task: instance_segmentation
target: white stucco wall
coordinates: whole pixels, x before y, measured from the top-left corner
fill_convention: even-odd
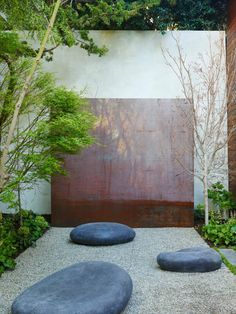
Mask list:
[[[53,61],[44,63],[44,69],[54,73],[57,79],[58,84],[64,85],[68,88],[80,92],[84,89],[84,96],[90,98],[170,98],[183,97],[181,87],[176,77],[169,67],[167,66],[163,56],[162,49],[168,49],[175,54],[176,45],[173,36],[178,37],[185,54],[190,62],[196,61],[199,53],[205,53],[209,48],[209,39],[211,40],[214,50],[214,42],[225,33],[221,32],[189,31],[167,32],[164,36],[156,31],[94,31],[90,33],[99,45],[105,45],[109,50],[105,56],[99,57],[94,55],[88,56],[86,51],[77,46],[71,48],[61,47],[55,50],[54,54]],[[50,213],[50,187],[47,183],[40,185],[40,190],[26,192],[26,198],[27,208],[31,208],[40,213]],[[195,204],[202,201],[202,187],[196,179],[195,182]]]
[[[198,57],[199,53],[204,53],[209,47],[209,37],[213,44],[222,34],[222,32],[187,31],[169,32],[163,35],[156,31],[93,31],[91,33],[96,42],[109,48],[109,52],[104,57],[99,57],[94,55],[88,56],[86,51],[77,46],[70,48],[60,48],[55,51],[53,62],[45,63],[45,70],[55,73],[58,83],[74,89],[80,91],[85,88],[84,96],[94,98],[168,98],[183,97],[181,87],[175,75],[167,65],[163,57],[162,49],[168,49],[175,54],[176,46],[173,37],[179,38],[182,47],[189,61],[195,62]]]

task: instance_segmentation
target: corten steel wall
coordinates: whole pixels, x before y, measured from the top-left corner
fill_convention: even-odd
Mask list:
[[[187,170],[193,169],[193,136],[183,119],[183,112],[191,110],[183,99],[176,100],[170,99],[90,99],[91,105],[94,111],[99,118],[99,123],[95,132],[97,144],[78,155],[66,156],[65,167],[68,172],[68,176],[59,176],[54,178],[52,184],[52,221],[55,226],[72,226],[82,223],[94,221],[114,221],[128,224],[134,227],[181,226],[193,226],[193,179],[176,160],[176,155]]]
[[[228,19],[227,42],[227,56],[228,78],[228,96],[229,100],[228,105],[228,124],[230,130],[230,127],[235,127],[236,123],[236,100],[235,96],[236,90],[236,46],[236,0],[230,0],[228,7]],[[232,193],[236,196],[236,133],[230,138],[228,148],[228,155],[229,177],[229,188]]]

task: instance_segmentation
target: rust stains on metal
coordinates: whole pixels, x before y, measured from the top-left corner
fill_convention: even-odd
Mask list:
[[[65,167],[68,173],[67,177],[59,176],[52,179],[52,220],[54,225],[62,225],[66,226],[75,225],[82,222],[107,220],[126,223],[132,226],[146,227],[163,226],[193,226],[193,179],[176,160],[176,151],[181,152],[182,162],[187,169],[193,169],[193,138],[180,113],[184,110],[190,110],[183,99],[176,100],[164,99],[90,99],[91,106],[96,114],[100,118],[95,133],[97,144],[78,155],[66,156]]]
[[[236,120],[236,99],[235,95],[236,95],[235,91],[236,81],[236,70],[235,72],[236,64],[236,0],[228,0],[228,16],[227,39],[226,45],[227,59],[227,65],[228,87],[228,130],[235,128]],[[236,165],[236,132],[235,132],[230,136],[228,146],[228,152],[229,184],[229,188],[232,193],[236,198],[236,171],[235,173]]]

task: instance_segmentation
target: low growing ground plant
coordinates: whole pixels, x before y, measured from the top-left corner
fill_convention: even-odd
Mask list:
[[[22,210],[20,216],[18,212],[18,214],[7,217],[0,221],[0,275],[6,270],[14,269],[15,265],[16,265],[15,258],[17,255],[30,246],[34,246],[37,239],[40,238],[49,226],[47,221],[41,216],[36,215],[31,211]]]
[[[221,182],[216,182],[216,183],[212,185],[210,189],[208,189],[208,198],[211,199],[214,206],[215,210],[218,210],[219,214],[221,215],[222,219],[227,218],[233,217],[235,213],[236,207],[236,202],[231,192],[227,190]]]
[[[218,182],[211,186],[208,190],[208,197],[212,202],[212,209],[209,214],[210,221],[208,225],[198,226],[197,227],[198,230],[205,240],[206,240],[216,247],[236,247],[236,219],[235,215],[236,203],[235,199],[233,197],[232,193],[227,190],[222,183]],[[203,221],[204,205],[200,203],[195,211],[195,221]]]
[[[202,232],[204,238],[212,243],[216,246],[235,246],[236,244],[236,218],[232,218],[230,219],[224,223],[218,223],[220,222],[213,220],[215,219],[211,219],[209,224],[207,226],[203,226],[202,229],[203,234]]]

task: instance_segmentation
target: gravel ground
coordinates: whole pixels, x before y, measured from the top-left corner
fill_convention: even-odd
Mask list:
[[[219,270],[210,273],[194,274],[166,272],[159,269],[156,263],[156,255],[162,251],[175,250],[193,246],[207,246],[193,228],[144,228],[136,229],[136,237],[134,241],[126,244],[104,247],[94,247],[82,246],[70,243],[68,239],[70,228],[51,228],[42,238],[37,241],[37,247],[28,249],[17,258],[17,266],[15,270],[4,274],[0,279],[0,314],[10,313],[10,307],[14,298],[27,287],[52,273],[77,262],[91,260],[110,261],[124,268],[131,275],[134,287],[133,294],[124,314],[170,314],[181,313],[185,314],[218,313],[236,314],[236,277],[224,266]]]

